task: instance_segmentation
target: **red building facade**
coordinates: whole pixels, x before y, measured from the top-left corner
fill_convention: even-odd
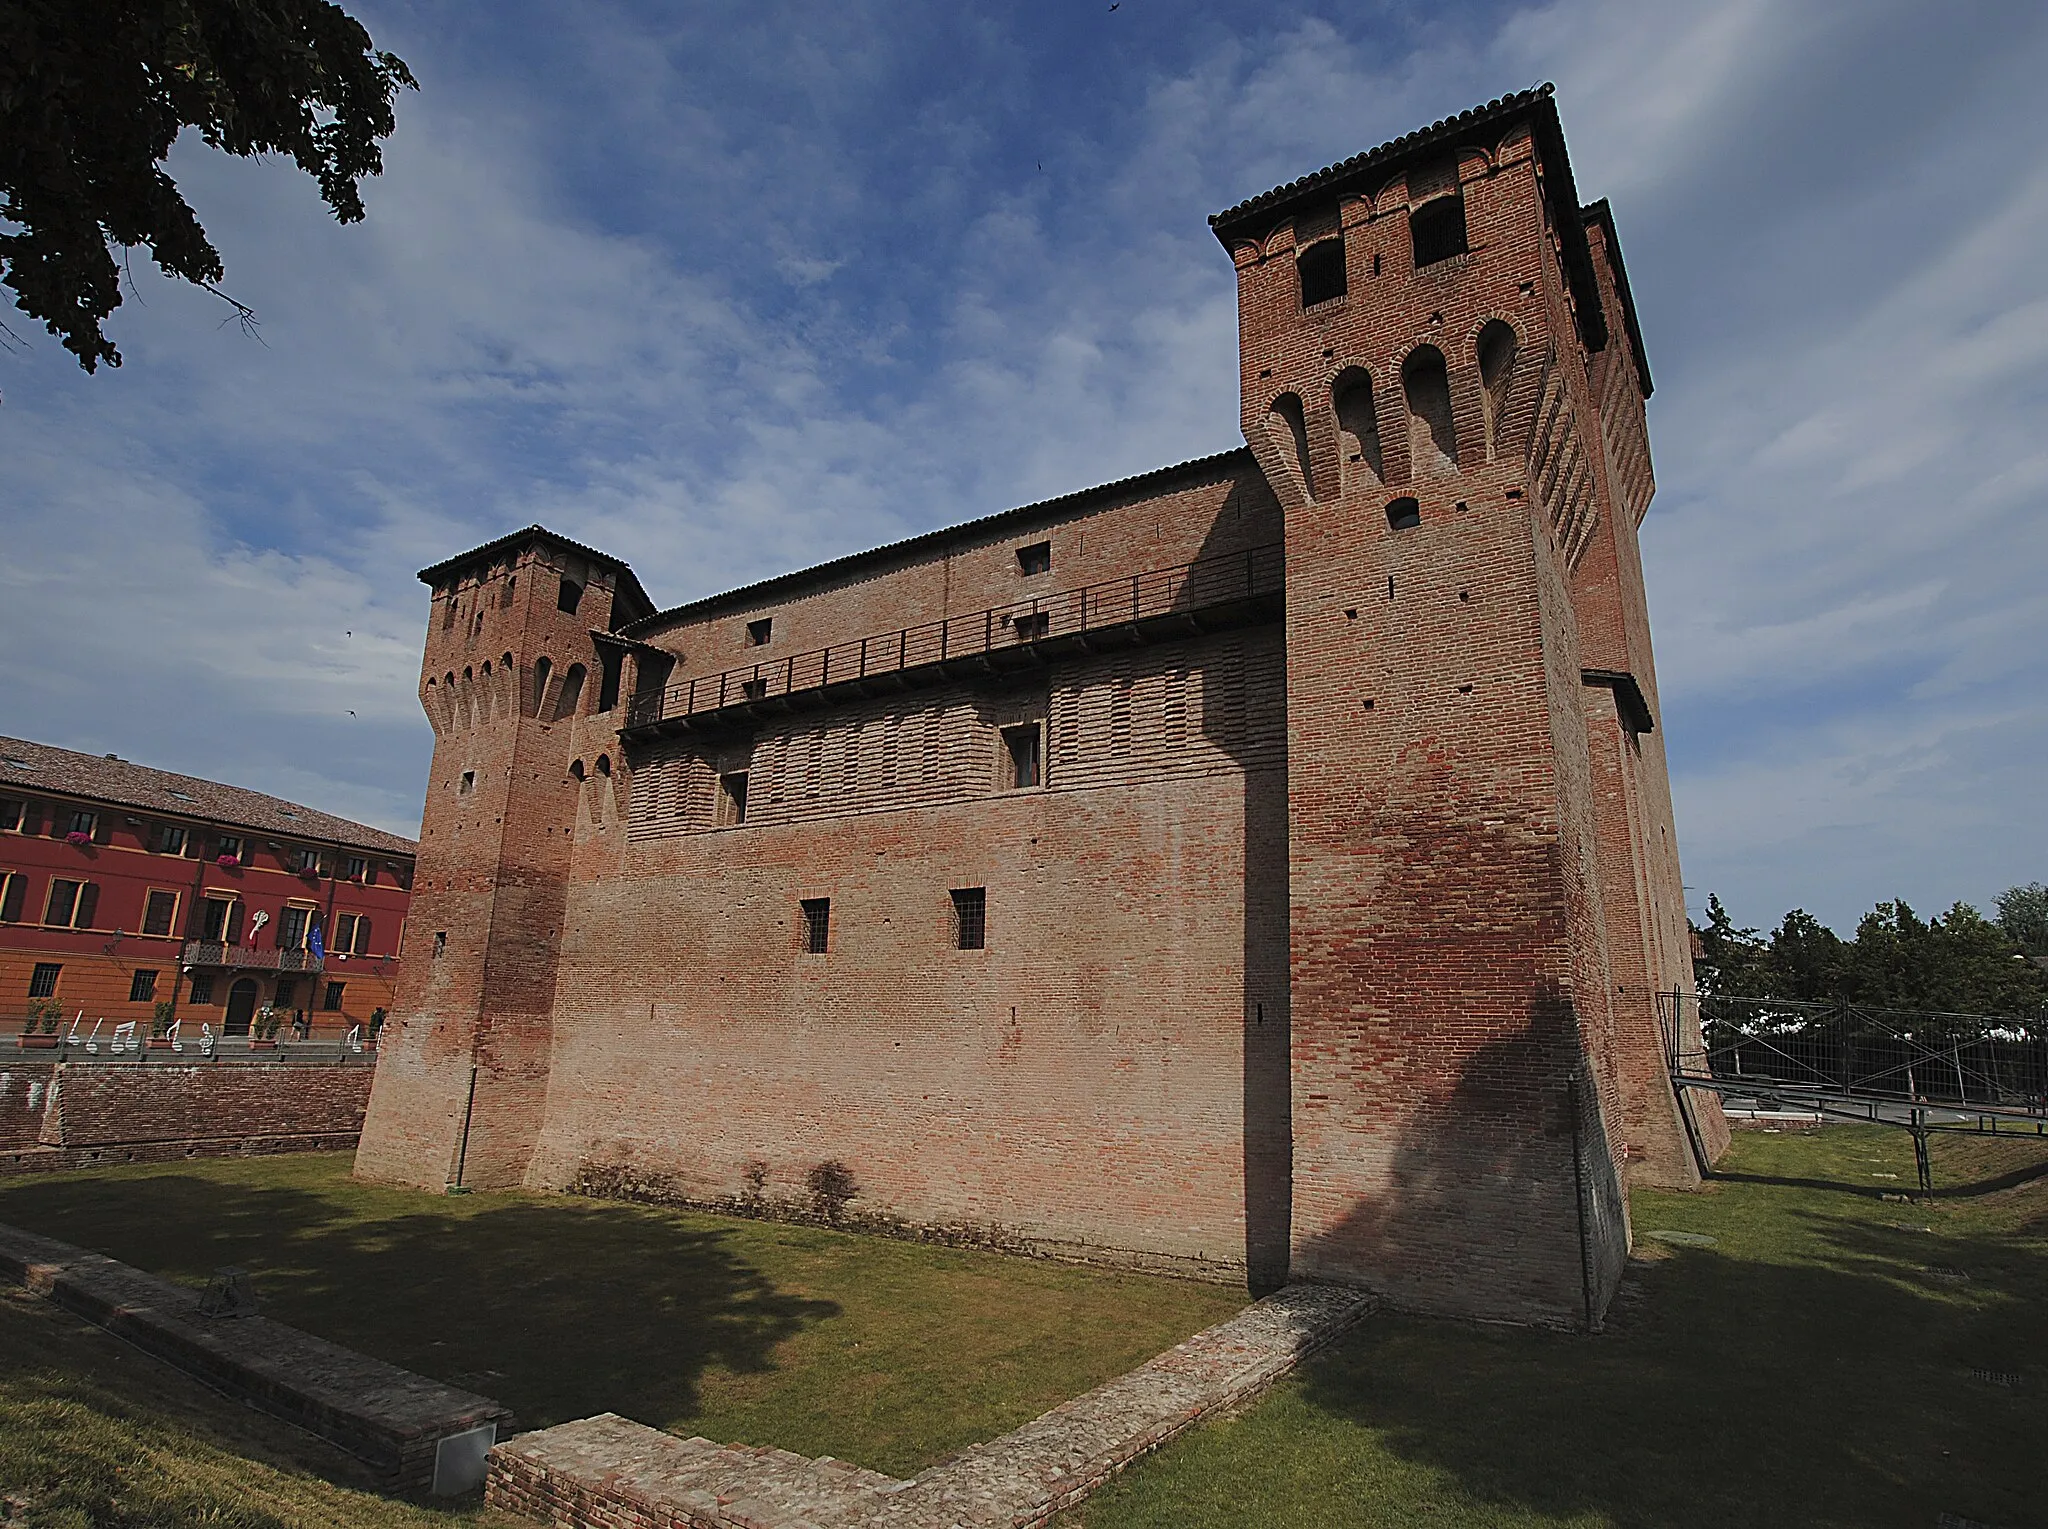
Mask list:
[[[748,1210],[807,1207],[823,1182],[878,1226],[1265,1284],[1300,1277],[1363,1283],[1403,1305],[1520,1320],[1597,1323],[1628,1252],[1627,1181],[1688,1186],[1724,1138],[1718,1116],[1686,1120],[1669,1084],[1657,996],[1693,983],[1637,535],[1653,490],[1645,415],[1651,380],[1608,209],[1579,203],[1549,90],[1503,99],[1262,195],[1211,220],[1239,286],[1242,447],[658,612],[621,561],[533,526],[421,572],[435,593],[419,694],[437,737],[423,821],[416,946],[374,1086],[357,1172],[417,1184],[601,1185]]]
[[[257,792],[22,740],[0,738],[0,1004],[0,1030],[30,1037],[99,1033],[103,1043],[130,1021],[141,1038],[176,1022],[187,1039],[207,1025],[216,1035],[247,1036],[274,1016],[281,1037],[371,1033],[390,1009],[400,968],[416,847],[410,840]]]

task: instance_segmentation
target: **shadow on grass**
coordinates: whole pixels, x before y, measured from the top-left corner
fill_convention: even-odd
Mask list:
[[[1710,1181],[1796,1188],[1850,1195],[1861,1199],[1898,1200],[1903,1196],[1918,1199],[1917,1186],[1893,1188],[1847,1184],[1826,1178],[1777,1176],[1716,1170],[1709,1177]],[[1968,1200],[2010,1189],[2048,1177],[2048,1161],[1959,1184],[1944,1185],[1937,1169],[1932,1195],[1933,1200]]]
[[[697,1414],[701,1376],[710,1365],[741,1373],[773,1369],[775,1347],[811,1323],[840,1314],[838,1304],[782,1291],[729,1246],[730,1231],[620,1206],[478,1195],[458,1202],[426,1201],[415,1213],[364,1212],[350,1203],[366,1193],[402,1207],[404,1199],[389,1191],[241,1186],[199,1176],[155,1175],[120,1181],[56,1181],[12,1188],[0,1202],[0,1219],[98,1250],[171,1278],[197,1283],[222,1264],[250,1269],[267,1315],[420,1373],[492,1396],[514,1409],[521,1427],[540,1427],[610,1409],[665,1429]]]
[[[1478,1511],[1435,1522],[1600,1524],[1624,1529],[1723,1529],[1730,1523],[1930,1527],[1942,1512],[2013,1528],[2048,1522],[2048,1495],[2038,1465],[2048,1454],[2048,1247],[2029,1237],[2031,1208],[1996,1229],[1951,1224],[1928,1231],[1871,1217],[1861,1185],[1730,1175],[1728,1180],[1825,1190],[1823,1203],[1777,1207],[1769,1245],[1746,1249],[1743,1210],[1718,1204],[1720,1249],[1682,1248],[1635,1259],[1605,1335],[1593,1338],[1395,1317],[1370,1323],[1302,1378],[1301,1399],[1335,1438],[1361,1439],[1348,1425],[1366,1428],[1414,1479],[1434,1481]]]

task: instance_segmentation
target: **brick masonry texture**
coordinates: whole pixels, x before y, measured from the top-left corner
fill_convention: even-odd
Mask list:
[[[1282,1290],[1130,1372],[995,1440],[968,1448],[905,1482],[832,1459],[813,1459],[774,1449],[718,1445],[700,1438],[681,1439],[608,1414],[524,1435],[494,1450],[485,1489],[488,1503],[553,1525],[626,1525],[634,1529],[826,1529],[897,1526],[901,1529],[1025,1529],[1080,1501],[1136,1458],[1216,1412],[1257,1396],[1308,1355],[1369,1313],[1371,1298],[1329,1287],[1297,1286]]]
[[[405,979],[368,1114],[357,1172],[396,1182],[589,1188],[766,1213],[836,1213],[863,1225],[1275,1286],[1293,1277],[1358,1284],[1406,1307],[1596,1326],[1627,1255],[1626,1181],[1689,1186],[1699,1171],[1666,1076],[1657,996],[1693,982],[1636,531],[1654,489],[1644,413],[1649,381],[1605,204],[1579,208],[1547,91],[1460,117],[1221,216],[1215,228],[1238,273],[1244,447],[657,613],[624,564],[535,527],[424,572],[435,593],[419,695],[436,730]],[[1136,620],[1146,574],[1246,568],[1235,596],[1190,572],[1167,613]],[[961,949],[954,892],[982,896],[986,942]],[[946,645],[867,673],[868,654],[905,655],[943,621]],[[1041,772],[1020,785],[1012,749],[1036,734]],[[1304,304],[1303,270],[1320,262],[1343,280]],[[810,1188],[821,1168],[849,1180],[828,1208]],[[1710,1154],[1727,1134],[1709,1105],[1695,1122]],[[1425,248],[1453,210],[1464,248]],[[1269,591],[1250,575],[1259,556],[1285,560]]]
[[[234,1063],[176,1065],[163,1063],[27,1063],[0,1065],[0,1173],[56,1170],[107,1163],[168,1161],[183,1157],[349,1149],[357,1143],[371,1090],[373,1068],[359,1061],[341,1065]]]
[[[199,1314],[200,1294],[94,1253],[0,1225],[0,1275],[91,1321],[214,1388],[328,1439],[368,1463],[393,1490],[418,1491],[431,1486],[437,1445],[443,1438],[489,1424],[502,1432],[512,1426],[512,1414],[496,1401],[438,1383],[258,1316],[219,1320]]]

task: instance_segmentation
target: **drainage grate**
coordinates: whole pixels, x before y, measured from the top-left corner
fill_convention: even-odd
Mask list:
[[[1984,1368],[1975,1368],[1970,1372],[1973,1378],[1983,1383],[2008,1389],[2021,1387],[2023,1379],[2020,1373],[1995,1370]]]

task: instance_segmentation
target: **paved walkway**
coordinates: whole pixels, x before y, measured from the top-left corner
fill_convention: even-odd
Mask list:
[[[904,1482],[834,1460],[677,1437],[607,1414],[520,1436],[492,1451],[487,1487],[490,1503],[552,1524],[643,1529],[1030,1529],[1086,1496],[1133,1459],[1211,1415],[1256,1395],[1370,1311],[1371,1297],[1337,1287],[1298,1285],[1286,1288],[1135,1369],[995,1440],[975,1445]]]

